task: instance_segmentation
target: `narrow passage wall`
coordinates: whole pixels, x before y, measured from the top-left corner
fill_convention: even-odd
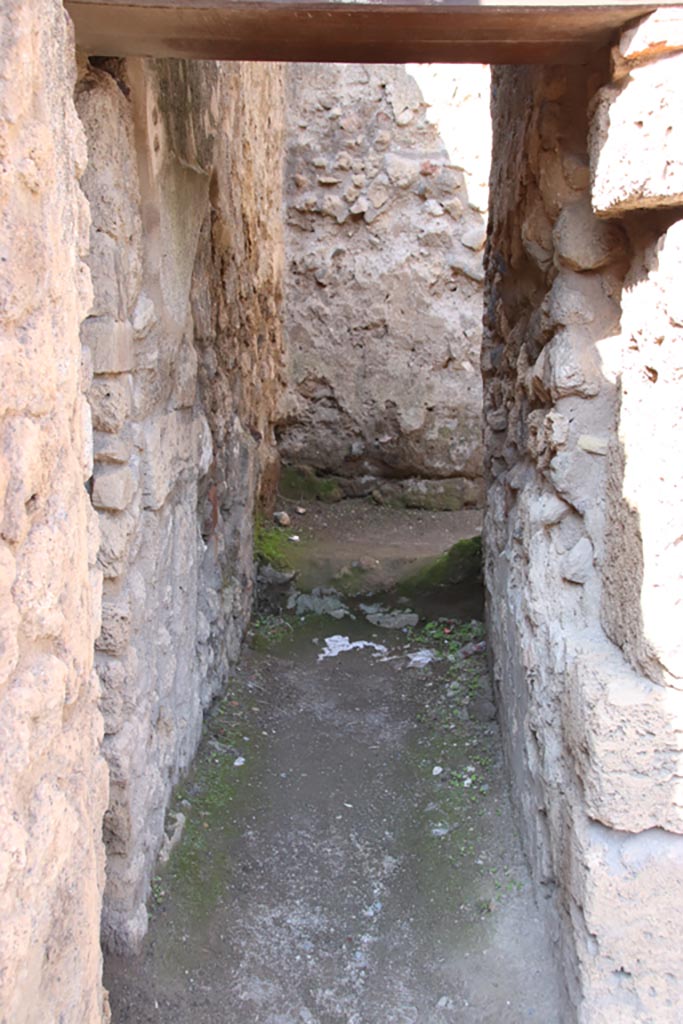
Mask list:
[[[680,653],[681,554],[680,549],[681,466],[679,453],[683,255],[679,153],[683,128],[676,92],[682,56],[659,60],[662,37],[677,45],[677,32],[660,25],[649,35],[641,28],[637,46],[624,37],[613,83],[608,81],[607,59],[592,69],[500,69],[493,75],[494,155],[484,358],[487,465],[486,572],[493,667],[519,819],[565,974],[568,996],[567,1019],[598,1024],[645,1022],[675,1024],[683,1004],[683,953],[679,937],[683,900],[683,701]]]
[[[490,132],[488,69],[478,66],[290,65],[287,74],[287,145],[285,189],[287,260],[284,324],[290,380],[277,433],[284,463],[326,476],[325,496],[372,493],[382,502],[455,509],[482,501],[481,388],[479,369]]]
[[[107,797],[107,771],[101,755],[102,721],[97,705],[99,686],[93,667],[93,643],[99,631],[100,571],[95,568],[99,529],[84,484],[92,473],[89,413],[82,389],[79,325],[92,300],[88,269],[81,261],[88,244],[88,208],[77,181],[86,164],[85,138],[73,106],[75,71],[71,26],[56,0],[16,0],[0,10],[0,606],[0,1021],[4,1024],[44,1024],[57,1021],[95,1024],[104,1018],[99,935],[104,859],[100,828]]]
[[[104,578],[102,630],[96,644],[104,715],[104,752],[110,767],[111,797],[104,824],[108,860],[102,936],[110,949],[135,950],[146,930],[150,881],[164,837],[164,818],[172,786],[190,763],[199,740],[204,710],[226,683],[250,613],[253,586],[252,527],[259,490],[266,501],[277,474],[272,422],[280,375],[280,235],[281,74],[276,65],[222,65],[208,62],[95,60],[82,66],[76,103],[88,136],[89,163],[82,183],[93,212],[89,255],[95,298],[82,330],[94,427],[93,503],[98,511],[102,536],[98,559]]]

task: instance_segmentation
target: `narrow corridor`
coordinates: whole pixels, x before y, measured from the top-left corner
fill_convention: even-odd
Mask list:
[[[379,598],[333,596],[334,615],[268,616],[257,620],[238,677],[212,713],[194,773],[181,787],[175,806],[187,819],[183,837],[154,886],[155,910],[142,954],[137,959],[108,961],[114,1024],[315,1024],[509,1024],[558,1022],[552,967],[520,850],[502,766],[499,736],[487,679],[482,622],[451,617],[396,630],[371,624]],[[473,595],[464,594],[460,608],[472,607]]]

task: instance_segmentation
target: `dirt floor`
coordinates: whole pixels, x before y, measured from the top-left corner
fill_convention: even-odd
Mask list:
[[[360,592],[366,592],[390,587],[402,577],[440,555],[458,541],[481,532],[482,514],[474,509],[455,513],[386,508],[367,500],[348,500],[333,504],[314,502],[304,506],[285,500],[278,506],[290,514],[291,526],[282,532],[289,560],[298,572],[297,583],[303,590],[322,585],[345,586],[345,578],[358,576]],[[304,515],[297,514],[296,508],[306,509]]]
[[[338,596],[326,589],[335,614],[262,614],[256,619],[241,667],[224,698],[213,708],[194,772],[179,788],[168,824],[185,820],[182,837],[154,882],[150,933],[137,958],[108,958],[106,973],[115,1024],[520,1024],[560,1024],[555,973],[521,852],[503,768],[499,735],[487,676],[483,624],[469,616],[481,595],[444,593],[446,613],[416,623],[405,598]],[[327,575],[367,556],[369,534],[379,562],[413,561],[440,552],[467,530],[448,513],[389,512],[353,504],[306,513],[307,540]]]

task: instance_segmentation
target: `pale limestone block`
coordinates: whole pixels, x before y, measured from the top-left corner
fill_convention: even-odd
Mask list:
[[[531,521],[533,525],[537,525],[543,527],[548,527],[556,525],[562,521],[571,510],[569,505],[557,495],[551,492],[547,492],[531,505],[530,510]]]
[[[148,421],[144,426],[143,475],[143,499],[146,508],[159,509],[166,500],[178,477],[192,462],[195,450],[199,446],[200,430],[199,424],[194,422],[190,413],[182,411],[174,411]]]
[[[92,412],[93,425],[96,430],[113,434],[122,429],[130,412],[132,399],[131,390],[131,378],[127,375],[119,375],[99,378],[94,381],[88,395]]]
[[[588,454],[604,456],[607,455],[609,445],[608,438],[597,435],[587,434],[581,434],[577,440],[577,447]]]
[[[559,261],[570,268],[578,271],[598,269],[624,256],[625,252],[624,238],[618,226],[599,220],[592,210],[589,198],[586,196],[576,202],[565,206],[556,220],[553,231],[553,241],[556,255]]]
[[[467,248],[475,252],[480,252],[484,247],[486,240],[486,225],[482,223],[474,226],[463,232],[461,239],[463,245]]]
[[[585,916],[584,933],[593,937],[593,944],[579,949],[586,1004],[590,1009],[590,1020],[596,1024],[612,1024],[616,1021],[655,1021],[659,1024],[678,1024],[683,993],[681,978],[680,907],[683,901],[683,837],[654,828],[636,834],[612,830],[595,823],[579,820],[569,857],[574,869],[577,902]]]
[[[340,196],[327,195],[321,205],[321,212],[323,215],[331,218],[339,224],[343,224],[348,218],[349,210],[347,205]]]
[[[683,53],[658,62],[634,69],[621,84],[607,86],[600,91],[591,122],[589,136],[593,209],[600,215],[617,215],[623,211],[675,206],[683,204],[683,107],[680,102],[680,84],[683,73]]]
[[[146,293],[141,293],[137,301],[132,318],[132,326],[136,336],[140,338],[145,337],[157,319],[156,311],[153,300]]]
[[[101,541],[98,556],[98,563],[105,577],[109,579],[117,577],[125,571],[127,564],[129,547],[136,525],[136,518],[133,514],[125,512],[110,512],[102,511],[99,517],[100,521]]]
[[[606,306],[606,300],[599,274],[581,274],[568,269],[562,271],[555,279],[543,303],[542,310],[544,320],[550,329],[563,326],[592,324],[596,319],[596,315]]]
[[[563,691],[563,728],[583,782],[587,814],[612,828],[635,832],[653,828],[664,828],[683,834],[683,787],[678,766],[683,755],[683,693],[654,684],[634,671],[617,649],[606,641],[601,644],[593,643],[577,654],[568,667],[567,684]]]
[[[88,310],[91,316],[118,319],[125,317],[128,311],[126,302],[122,294],[119,277],[121,266],[121,257],[120,242],[103,232],[91,230],[91,245],[88,259],[94,295]]]
[[[130,460],[132,453],[132,441],[127,437],[95,430],[93,437],[93,456],[95,462],[106,463],[125,464]]]
[[[449,266],[452,272],[463,276],[477,283],[482,283],[484,280],[484,271],[481,256],[469,250],[452,253],[449,259]]]
[[[97,670],[101,683],[100,707],[103,713],[105,734],[112,734],[118,732],[124,724],[131,707],[125,691],[126,681],[126,668],[123,662],[118,659],[100,654],[97,659]]]
[[[578,326],[559,331],[541,353],[543,369],[542,380],[549,394],[554,400],[573,395],[585,398],[595,397],[599,392],[601,385],[601,376],[600,365],[592,338]]]
[[[118,374],[130,371],[134,368],[133,332],[131,324],[127,321],[116,321],[108,317],[90,317],[82,324],[82,340],[91,348],[94,374]]]
[[[593,547],[589,539],[585,537],[579,540],[567,554],[563,556],[560,562],[560,573],[563,579],[576,584],[586,584],[593,572]]]
[[[95,471],[92,497],[93,505],[99,509],[115,511],[121,511],[127,508],[131,501],[135,490],[135,479],[130,469],[126,466],[119,466],[98,464]]]
[[[105,593],[102,604],[102,626],[96,645],[97,650],[107,654],[120,655],[124,653],[129,643],[131,626],[130,606],[127,596],[111,598]]]

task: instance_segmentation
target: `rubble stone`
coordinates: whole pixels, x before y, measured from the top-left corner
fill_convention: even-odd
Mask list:
[[[481,474],[481,440],[479,362],[482,308],[483,258],[488,160],[488,72],[485,68],[440,66],[291,65],[288,71],[289,113],[286,174],[287,261],[285,325],[289,371],[278,433],[282,460],[297,467],[308,466],[343,481],[365,480],[363,492],[396,493],[395,476],[430,482],[425,507],[461,507],[481,491],[474,483]],[[358,118],[354,160],[336,158],[334,175],[327,172],[329,154],[343,152],[346,116]],[[320,97],[333,98],[341,117],[332,119]],[[302,199],[299,182],[318,182]],[[406,487],[412,505],[419,497],[419,487]],[[475,153],[472,140],[481,140]]]

